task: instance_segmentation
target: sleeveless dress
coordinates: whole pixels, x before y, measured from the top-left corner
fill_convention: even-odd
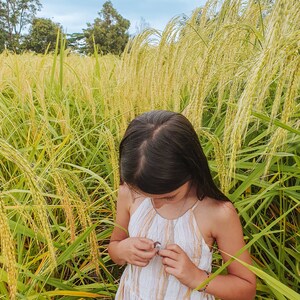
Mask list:
[[[145,198],[131,216],[128,228],[129,237],[144,237],[160,242],[163,249],[168,244],[177,244],[183,249],[196,266],[209,272],[211,271],[212,253],[202,237],[194,215],[194,210],[200,201],[197,201],[196,204],[177,219],[170,220],[163,217],[157,212],[152,203],[151,198]],[[194,300],[214,300],[214,296],[201,292],[193,290],[184,285],[175,277],[165,273],[162,263],[162,258],[156,255],[149,263],[146,267],[140,267],[129,264],[126,267],[122,275],[117,293],[115,299],[120,300],[183,300],[187,299]]]

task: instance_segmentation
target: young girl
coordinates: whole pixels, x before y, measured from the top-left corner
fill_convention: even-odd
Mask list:
[[[245,245],[239,218],[232,204],[224,194],[217,188],[212,179],[207,162],[196,133],[190,122],[181,114],[168,111],[152,111],[141,115],[131,122],[120,144],[120,171],[121,183],[118,196],[116,222],[108,249],[112,260],[119,265],[128,264],[122,276],[116,298],[125,300],[196,299],[248,299],[254,299],[256,286],[254,274],[236,260],[228,266],[226,275],[219,275],[212,279],[203,289],[195,289],[210,276],[212,259],[212,247],[216,242],[225,263]],[[248,252],[244,251],[238,259],[250,264],[251,260]]]

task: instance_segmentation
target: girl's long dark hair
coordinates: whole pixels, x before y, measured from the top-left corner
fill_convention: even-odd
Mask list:
[[[168,193],[178,188],[190,179],[197,186],[197,196],[201,200],[206,196],[219,200],[225,201],[229,200],[217,187],[213,181],[205,154],[204,154],[197,135],[192,125],[186,117],[179,113],[162,110],[155,110],[143,114],[132,120],[128,127],[120,144],[119,153],[120,177],[121,184],[125,182],[129,185],[137,188],[145,193],[154,194],[161,194]]]

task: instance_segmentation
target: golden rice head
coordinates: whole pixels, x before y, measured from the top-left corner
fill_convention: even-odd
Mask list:
[[[20,170],[21,170],[26,178],[26,182],[28,185],[32,195],[33,206],[33,212],[39,226],[39,229],[45,237],[50,256],[51,266],[54,268],[56,264],[56,258],[55,251],[50,230],[50,226],[47,214],[47,205],[43,196],[41,190],[39,186],[39,180],[38,176],[34,173],[32,168],[29,163],[17,150],[4,140],[0,138],[0,155],[1,155],[12,162],[17,165]]]
[[[111,132],[108,128],[105,128],[103,133],[105,136],[106,142],[109,150],[111,166],[113,174],[113,188],[114,190],[118,189],[119,183],[119,169],[118,158],[118,154],[116,150],[116,147],[113,134]]]
[[[7,272],[7,275],[9,290],[10,299],[16,299],[17,285],[17,281],[18,275],[16,258],[15,247],[15,243],[12,235],[9,228],[6,210],[4,204],[4,202],[0,194],[0,233],[1,231],[0,237],[2,254],[4,258],[3,264]]]
[[[69,228],[70,232],[71,242],[74,242],[76,238],[76,228],[74,216],[73,206],[73,202],[72,197],[69,193],[67,185],[64,179],[60,174],[56,173],[53,176],[58,195],[59,195],[61,200],[62,208],[66,217],[66,221],[67,225]]]
[[[224,148],[220,140],[214,135],[203,129],[200,129],[200,134],[208,138],[208,140],[212,143],[214,150],[216,165],[216,169],[217,171],[221,189],[225,194],[228,193],[230,185],[230,178],[228,175],[228,170],[225,152],[224,153]]]

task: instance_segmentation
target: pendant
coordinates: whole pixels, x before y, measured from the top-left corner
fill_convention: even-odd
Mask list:
[[[155,242],[154,243],[154,248],[158,250],[158,251],[162,249],[161,243],[157,241]]]

